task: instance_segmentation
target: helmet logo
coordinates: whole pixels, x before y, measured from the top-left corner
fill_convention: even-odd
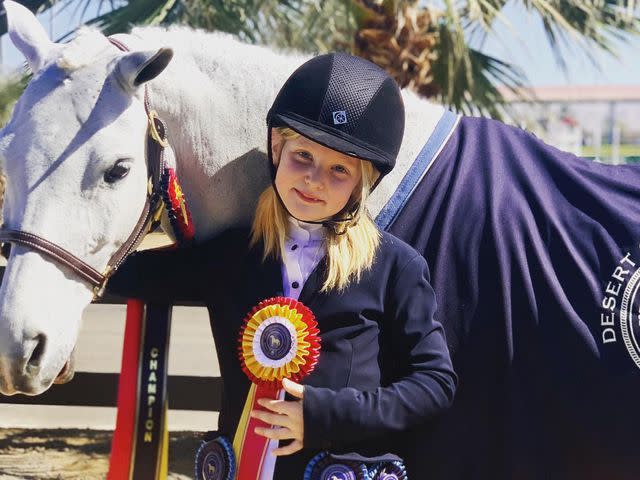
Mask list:
[[[347,123],[347,116],[346,111],[335,111],[331,114],[333,114],[333,119],[334,125],[345,124]]]

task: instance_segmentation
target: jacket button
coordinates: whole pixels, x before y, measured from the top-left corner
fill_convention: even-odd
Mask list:
[[[296,281],[295,281],[291,284],[292,288],[297,289],[299,288],[299,283]]]

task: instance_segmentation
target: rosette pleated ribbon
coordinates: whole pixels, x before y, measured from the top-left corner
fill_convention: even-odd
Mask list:
[[[316,321],[312,312],[300,302],[291,298],[275,297],[263,301],[247,314],[240,332],[238,350],[239,358],[243,370],[252,382],[234,439],[233,446],[237,461],[237,480],[259,480],[264,469],[273,468],[274,464],[267,461],[269,439],[255,433],[255,427],[269,427],[265,423],[250,416],[252,409],[261,409],[256,400],[261,398],[278,399],[281,394],[282,379],[287,378],[298,383],[314,369],[317,363],[320,351],[320,339]]]
[[[369,475],[371,480],[408,480],[408,476],[406,472],[406,469],[401,461],[394,461],[392,462],[381,462],[372,469],[370,470]]]
[[[221,436],[207,442],[202,443],[196,455],[195,468],[195,480],[235,480],[236,467],[233,449],[230,441],[225,436]]]
[[[332,455],[327,452],[322,452],[311,459],[306,468],[304,473],[303,480],[369,480],[368,471],[365,465],[360,462],[347,459],[342,459],[336,460]]]
[[[356,453],[334,454],[327,452],[321,452],[310,460],[304,472],[303,480],[409,480],[402,460],[394,454],[387,454],[376,457],[365,457]]]
[[[163,202],[165,206],[167,215],[177,244],[181,245],[190,243],[194,237],[194,228],[190,212],[187,206],[186,200],[176,174],[175,169],[167,167],[164,170],[161,177],[161,189]]]

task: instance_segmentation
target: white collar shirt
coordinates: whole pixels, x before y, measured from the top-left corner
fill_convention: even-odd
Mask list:
[[[326,252],[325,239],[325,229],[322,225],[303,222],[289,217],[289,231],[285,243],[285,250],[282,255],[282,266],[283,292],[285,297],[298,299],[305,283]]]

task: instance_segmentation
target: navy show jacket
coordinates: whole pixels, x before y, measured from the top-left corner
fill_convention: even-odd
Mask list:
[[[276,464],[275,480],[301,479],[305,465],[318,451],[347,452],[375,455],[391,452],[403,457],[413,478],[424,477],[414,467],[423,450],[422,439],[429,420],[451,405],[457,380],[453,371],[442,326],[434,319],[436,304],[425,259],[403,242],[384,232],[373,266],[341,293],[320,293],[326,259],[321,260],[306,282],[299,298],[316,316],[321,334],[322,345],[318,366],[305,380],[304,415],[304,449],[296,454],[279,458]],[[248,231],[239,229],[227,232],[198,246],[178,250],[150,251],[133,254],[109,282],[108,290],[113,293],[152,301],[169,302],[177,300],[202,301],[208,308],[222,376],[224,391],[218,429],[232,440],[251,384],[241,369],[237,354],[238,335],[245,315],[262,300],[282,294],[281,262],[272,259],[262,260],[262,246],[248,247]]]

